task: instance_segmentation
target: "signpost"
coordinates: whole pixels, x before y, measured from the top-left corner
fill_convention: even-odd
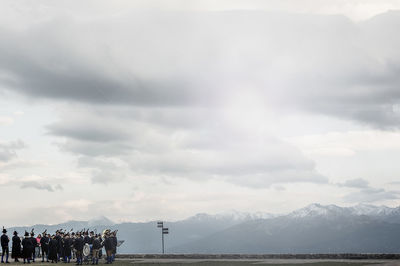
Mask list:
[[[164,228],[164,224],[161,220],[160,222],[157,222],[157,227],[160,228],[161,228],[162,242],[162,254],[165,254],[164,245],[164,234],[169,234],[169,230],[168,228]]]

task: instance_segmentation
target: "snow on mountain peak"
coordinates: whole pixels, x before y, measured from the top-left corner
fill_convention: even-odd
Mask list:
[[[378,218],[390,215],[400,215],[400,207],[396,208],[392,208],[385,206],[379,206],[364,204],[360,204],[350,207],[340,207],[336,205],[322,205],[318,203],[313,203],[303,208],[299,209],[287,214],[288,217],[293,218],[318,217],[331,217],[350,216],[354,215],[358,216],[362,215],[371,216]],[[241,222],[260,219],[268,219],[287,215],[279,214],[274,214],[263,212],[242,212],[234,210],[231,210],[220,213],[211,215],[212,214],[200,213],[188,219],[200,221],[217,221],[215,220],[224,221]]]
[[[301,209],[294,211],[288,215],[293,218],[311,217],[320,216],[338,216],[347,215],[345,216],[354,215],[381,216],[389,215],[393,213],[396,209],[385,206],[379,206],[364,204],[360,204],[350,207],[341,207],[334,205],[322,205],[317,203],[313,203]]]
[[[386,215],[390,214],[395,209],[385,206],[378,206],[360,203],[360,204],[357,205],[352,207],[349,207],[353,214],[358,215],[367,215],[371,216]]]
[[[312,217],[319,216],[336,215],[334,216],[341,215],[348,213],[345,209],[335,205],[324,205],[326,206],[317,203],[313,203],[301,209],[293,211],[293,212],[289,214],[290,217],[295,218]]]
[[[242,212],[234,210],[231,210],[219,213],[213,215],[204,213],[199,213],[194,216],[193,216],[188,219],[195,220],[227,220],[239,222],[243,221],[261,219],[267,219],[277,216],[272,214],[264,212],[256,212],[252,213],[248,212]]]

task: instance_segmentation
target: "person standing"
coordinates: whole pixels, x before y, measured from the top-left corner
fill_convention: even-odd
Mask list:
[[[64,263],[70,263],[71,257],[71,248],[72,242],[68,232],[67,234],[65,234],[63,241],[63,247]]]
[[[84,238],[83,236],[84,246],[87,244],[88,244],[90,248],[90,244],[92,240],[89,236],[88,230],[84,232]],[[90,254],[85,256],[83,253],[83,260],[87,265],[89,262],[89,256]]]
[[[4,255],[6,255],[6,263],[9,263],[8,259],[9,255],[9,242],[10,240],[6,233],[7,233],[7,230],[3,227],[1,239],[2,252],[1,263],[4,263]]]
[[[48,260],[51,260],[51,263],[57,263],[58,261],[58,242],[55,235],[52,235],[51,239],[49,241],[48,258]]]
[[[31,258],[32,256],[32,262],[35,262],[36,254],[37,241],[35,237],[33,236],[35,235],[33,230],[32,228],[30,240],[32,243],[32,253]]]
[[[83,253],[84,241],[81,235],[81,233],[77,233],[76,238],[74,242],[74,247],[76,251],[76,259],[77,257],[76,265],[82,265],[82,257]]]
[[[109,233],[107,231],[107,235],[106,233],[104,241],[104,245],[106,252],[107,260],[106,264],[112,264],[112,257],[113,245],[113,241]]]
[[[43,254],[42,254],[40,241],[42,237],[41,234],[37,234],[39,235],[36,237],[35,255],[36,258],[43,257]]]
[[[92,245],[93,250],[92,265],[96,264],[97,266],[99,259],[99,254],[100,250],[102,247],[100,238],[99,234],[98,236],[97,234],[93,240],[93,247]]]
[[[57,240],[57,251],[58,261],[60,261],[63,256],[62,240],[63,236],[62,237],[63,233],[61,231],[57,230],[56,233],[55,239]]]
[[[12,238],[12,251],[11,256],[14,260],[15,262],[19,262],[18,258],[21,257],[21,240],[19,236],[17,231],[14,231],[13,234],[14,236]]]
[[[95,238],[94,231],[90,231],[90,237],[89,235],[90,239],[89,243],[90,251],[90,255],[92,258],[93,260],[93,242]]]
[[[112,261],[114,261],[115,260],[116,252],[118,241],[116,235],[117,231],[113,231],[111,234],[111,238],[113,246],[112,255]]]
[[[40,239],[40,243],[42,252],[42,261],[43,263],[46,256],[46,261],[49,262],[49,258],[48,260],[49,254],[49,249],[50,235],[44,232],[43,235],[44,236]]]
[[[32,257],[32,256],[34,248],[31,238],[30,239],[29,234],[26,230],[24,236],[26,237],[22,240],[23,252],[22,250],[24,263],[24,265],[26,261],[27,261],[29,265]]]
[[[76,251],[74,247],[75,237],[76,239],[75,234],[75,232],[72,232],[71,235],[71,247],[72,245],[71,251],[72,259],[75,259],[76,257]]]

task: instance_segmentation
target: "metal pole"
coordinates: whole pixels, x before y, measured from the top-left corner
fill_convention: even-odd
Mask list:
[[[165,254],[164,251],[164,236],[163,227],[161,231],[162,233],[162,253]]]

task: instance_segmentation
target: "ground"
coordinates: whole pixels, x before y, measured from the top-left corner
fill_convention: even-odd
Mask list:
[[[360,266],[367,265],[371,266],[375,265],[388,266],[400,266],[400,261],[388,260],[315,260],[301,260],[295,259],[277,260],[279,259],[271,260],[207,260],[185,259],[119,259],[113,263],[113,266],[150,266],[154,265],[169,266],[179,266],[183,265],[192,266],[219,266],[264,265],[273,266],[271,265],[286,266]],[[35,262],[37,263],[31,263],[31,266],[50,266],[57,265],[61,266],[65,263],[56,263],[58,264]],[[16,263],[12,262],[8,265],[24,265],[21,263]],[[100,261],[99,265],[104,265],[104,261]],[[67,265],[75,265],[75,263],[71,263]]]

